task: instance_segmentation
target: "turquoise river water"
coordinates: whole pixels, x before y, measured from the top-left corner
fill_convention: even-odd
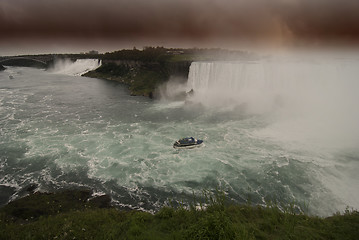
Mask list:
[[[359,208],[359,136],[358,85],[357,81],[359,62],[355,60],[312,63],[286,62],[263,60],[254,62],[198,62],[192,64],[187,84],[168,83],[162,90],[172,93],[180,89],[193,90],[195,94],[182,101],[174,101],[169,97],[159,100],[130,96],[124,85],[103,80],[81,77],[67,71],[50,71],[18,67],[8,67],[0,76],[0,205],[26,194],[25,188],[34,183],[38,191],[52,191],[58,189],[84,187],[92,188],[96,194],[109,194],[115,204],[128,208],[155,211],[172,201],[191,202],[194,194],[200,196],[203,190],[223,189],[230,200],[236,203],[244,203],[249,199],[254,204],[264,204],[269,201],[275,201],[282,205],[295,203],[297,207],[310,213],[325,216],[349,207]],[[188,150],[175,150],[172,145],[178,138],[192,136],[204,140],[204,146]]]

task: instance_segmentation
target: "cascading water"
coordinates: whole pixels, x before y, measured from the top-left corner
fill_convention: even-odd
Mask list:
[[[69,75],[74,76],[80,76],[86,73],[87,72],[94,70],[101,66],[101,60],[95,59],[78,59],[74,62],[68,59],[60,59],[56,61],[54,66],[50,71],[54,73]]]
[[[357,60],[340,59],[308,61],[274,59],[276,60],[264,60],[248,62],[194,62],[190,68],[187,90],[193,89],[194,93],[190,99],[191,102],[196,102],[209,107],[240,110],[247,114],[275,114],[277,122],[302,122],[295,128],[307,131],[312,131],[311,136],[321,132],[320,136],[327,137],[331,132],[333,138],[348,138],[352,145],[356,145],[354,140],[359,140],[359,130],[355,122],[359,122],[359,111],[356,105],[359,101],[359,96],[357,92],[359,88],[359,82],[357,78],[359,71]]]
[[[223,62],[195,62],[191,64],[187,88],[187,91],[193,89],[195,94],[191,100],[209,106],[226,107],[224,106],[243,104],[247,106],[249,111],[256,113],[262,113],[266,111],[270,111],[278,105],[285,104],[293,110],[301,110],[320,107],[335,106],[342,104],[353,104],[353,102],[346,102],[348,97],[356,97],[357,95],[354,90],[359,86],[357,79],[359,73],[357,61],[343,61],[345,60],[315,62],[276,60],[259,60],[261,61]]]

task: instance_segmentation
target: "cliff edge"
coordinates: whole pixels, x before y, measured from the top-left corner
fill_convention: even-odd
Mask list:
[[[170,62],[169,61],[161,62],[156,61],[150,62],[127,60],[103,60],[102,66],[83,75],[83,76],[103,79],[121,82],[122,83],[128,86],[131,95],[142,96],[153,98],[155,95],[155,91],[158,86],[167,81],[173,76],[187,79],[189,68],[191,63],[190,61]]]

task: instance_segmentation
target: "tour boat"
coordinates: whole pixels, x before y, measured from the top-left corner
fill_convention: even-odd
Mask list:
[[[189,149],[187,148],[192,148],[200,146],[203,142],[203,140],[196,139],[192,137],[186,137],[188,138],[184,138],[180,139],[173,144],[173,147],[176,148],[184,148]]]

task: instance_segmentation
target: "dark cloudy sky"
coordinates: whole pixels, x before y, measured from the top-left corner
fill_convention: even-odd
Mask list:
[[[153,45],[189,47],[195,46],[232,47],[248,45],[257,46],[319,46],[335,44],[350,45],[359,45],[359,0],[0,0],[0,55],[13,52],[30,51],[51,51],[51,48],[59,50],[97,48],[107,50],[111,48]]]

